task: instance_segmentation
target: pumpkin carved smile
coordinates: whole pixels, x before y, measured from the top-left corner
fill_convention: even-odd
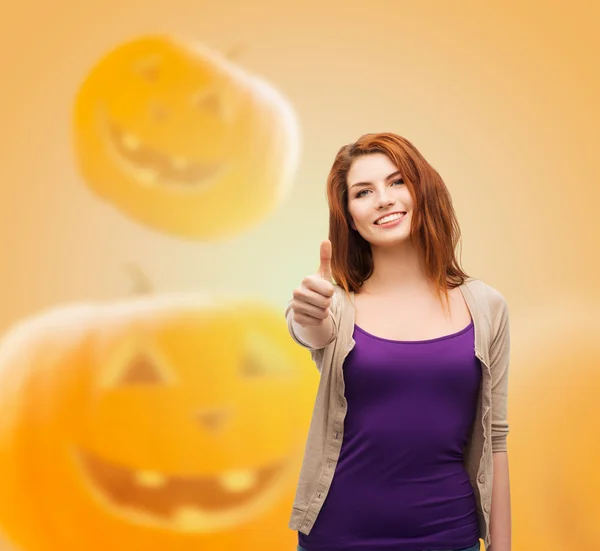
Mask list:
[[[290,101],[271,84],[259,76],[247,71],[220,53],[196,41],[165,35],[146,35],[123,42],[107,52],[90,68],[76,95],[72,120],[73,140],[79,175],[95,194],[134,221],[160,231],[187,238],[207,240],[229,238],[252,227],[277,208],[291,190],[300,156],[300,129],[297,115]],[[222,217],[223,204],[238,206],[231,217]]]
[[[288,512],[294,498],[295,484],[302,462],[303,436],[309,426],[314,392],[320,376],[291,339],[279,310],[258,300],[207,292],[155,293],[140,273],[135,297],[62,306],[22,321],[0,340],[0,539],[6,537],[22,551],[105,551],[224,551],[230,549],[282,549],[289,544]],[[148,144],[161,143],[159,139],[147,139]]]
[[[202,477],[198,476],[170,475],[153,471],[136,470],[103,460],[93,453],[80,450],[78,454],[81,466],[89,483],[113,506],[122,509],[124,513],[130,511],[159,523],[167,523],[183,530],[202,530],[207,527],[213,528],[219,524],[219,517],[230,519],[249,507],[254,508],[258,500],[263,501],[270,488],[278,487],[278,481],[285,472],[285,460],[260,469],[247,469],[224,472],[220,475]]]
[[[139,182],[149,185],[192,187],[207,186],[223,176],[230,163],[218,162],[209,162],[201,163],[184,157],[169,155],[144,143],[137,135],[123,129],[117,124],[109,119],[106,125],[108,146],[111,153],[121,165],[123,169],[131,173]]]

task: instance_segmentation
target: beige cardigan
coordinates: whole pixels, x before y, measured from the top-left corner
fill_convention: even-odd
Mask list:
[[[498,291],[478,279],[468,278],[460,287],[474,322],[475,338],[474,352],[481,364],[482,374],[475,420],[464,454],[465,464],[476,498],[480,535],[487,549],[491,545],[489,527],[493,474],[493,452],[507,451],[506,440],[508,431],[507,414],[507,396],[510,347],[509,318],[506,300]],[[300,345],[308,349],[321,375],[307,439],[304,456],[289,525],[291,529],[309,534],[326,497],[332,481],[342,445],[346,404],[342,366],[346,356],[356,343],[352,337],[354,325],[354,292],[348,296],[340,286],[336,285],[330,308],[334,329],[332,339],[321,349],[312,349],[299,339],[293,330],[291,300],[285,312],[290,336]]]

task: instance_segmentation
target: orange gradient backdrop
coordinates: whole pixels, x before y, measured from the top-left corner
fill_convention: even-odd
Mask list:
[[[496,287],[508,299],[513,347],[509,401],[509,449],[513,503],[513,549],[593,549],[598,541],[600,478],[594,442],[600,428],[598,327],[600,218],[599,124],[600,70],[600,5],[592,0],[565,2],[387,1],[306,1],[299,4],[267,1],[109,0],[97,4],[65,0],[25,0],[5,6],[0,23],[0,99],[4,113],[0,133],[0,246],[5,258],[0,275],[0,334],[11,334],[21,321],[89,300],[129,304],[140,285],[129,268],[135,265],[156,296],[173,292],[252,299],[279,316],[302,277],[317,268],[319,242],[328,235],[324,180],[339,147],[366,132],[395,131],[411,140],[443,177],[450,190],[462,229],[461,260],[466,271]],[[217,202],[205,206],[216,226],[191,239],[139,221],[112,198],[94,192],[79,169],[73,134],[73,111],[80,87],[98,61],[116,47],[134,38],[158,34],[194,41],[221,54],[247,78],[267,82],[287,102],[298,139],[278,150],[290,180],[275,183],[288,191],[278,195],[260,188],[265,176],[260,164],[246,171],[248,179],[230,181]],[[61,500],[57,524],[0,513],[0,529],[19,551],[80,550],[81,542],[68,537],[69,513]],[[43,472],[47,457],[40,452],[19,463],[18,476],[25,498],[50,506],[31,474]],[[272,507],[272,549],[295,548],[295,535],[287,526],[290,492]],[[304,436],[318,378],[313,373],[292,404]],[[248,186],[255,204],[268,205],[259,219],[244,218],[246,224],[224,239],[217,230],[230,217],[246,217]],[[0,416],[3,420],[0,449],[11,449],[10,422],[23,413],[4,388]],[[229,482],[241,493],[251,483],[243,462],[257,457],[238,447],[227,451],[238,464]],[[88,548],[103,549],[112,542],[91,517]],[[161,152],[180,163],[184,154],[200,161],[202,152],[181,145]],[[282,370],[313,369],[307,351],[299,351]],[[172,549],[195,549],[201,542],[175,532]],[[142,478],[148,487],[161,481],[149,458]],[[196,448],[190,439],[180,444],[215,460],[224,449]],[[279,135],[276,124],[263,124],[262,144]],[[50,407],[49,390],[34,379],[43,407]],[[256,535],[265,518],[258,515],[243,528]],[[173,87],[167,110],[181,109],[182,101]],[[169,464],[169,475],[191,467],[183,461]],[[36,425],[45,439],[43,410],[39,405]],[[50,365],[72,365],[72,355],[82,351],[80,342],[64,361]],[[29,526],[44,526],[24,546]],[[234,549],[235,537],[221,539],[222,549]],[[35,349],[35,341],[25,339],[22,354]],[[156,151],[165,145],[157,132],[152,143]],[[200,384],[207,373],[198,368],[193,384]],[[148,534],[122,549],[138,549]],[[228,336],[210,343],[228,349]],[[274,442],[287,442],[287,435],[273,433]],[[114,327],[103,317],[100,333]],[[186,119],[169,132],[183,132]],[[14,380],[14,397],[24,391]],[[237,151],[250,151],[249,139]],[[13,368],[0,366],[3,378]],[[262,414],[279,415],[274,406]],[[167,203],[152,206],[160,214]],[[255,156],[272,151],[265,145]],[[194,512],[190,525],[201,521]]]

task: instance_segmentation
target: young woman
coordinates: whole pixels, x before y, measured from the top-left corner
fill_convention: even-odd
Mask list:
[[[468,276],[459,266],[454,254],[460,232],[449,193],[442,179],[409,141],[392,133],[368,134],[339,150],[326,183],[330,213],[329,238],[321,244],[319,273],[305,277],[286,309],[289,332],[297,343],[309,349],[321,376],[289,526],[298,532],[298,551],[468,551],[480,549],[479,538],[491,551],[510,551],[510,494],[506,443],[509,348],[508,304],[500,293],[482,281]]]

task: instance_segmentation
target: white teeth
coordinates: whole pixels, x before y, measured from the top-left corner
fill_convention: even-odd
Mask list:
[[[385,223],[402,218],[405,214],[394,214],[385,217],[376,221],[376,224],[381,224]]]
[[[152,488],[160,487],[165,485],[167,481],[166,477],[157,472],[151,471],[136,471],[134,477],[135,477],[135,481],[138,485],[146,487],[154,487]]]
[[[187,160],[188,159],[186,159],[182,157],[176,157],[171,160],[171,161],[174,168],[181,170],[185,169],[189,164]]]
[[[241,492],[246,491],[254,486],[257,482],[256,472],[246,469],[242,470],[229,471],[219,476],[219,482],[223,488],[230,492]],[[167,477],[158,472],[152,471],[136,471],[134,475],[135,482],[140,486],[154,488],[163,487],[167,482]]]
[[[241,492],[253,487],[257,481],[255,472],[247,469],[243,470],[231,471],[225,473],[219,477],[219,481],[224,488],[231,492]]]
[[[124,133],[121,138],[122,144],[126,149],[131,150],[135,150],[139,149],[140,145],[140,141],[134,134],[128,133]]]
[[[194,531],[206,529],[210,527],[211,520],[210,516],[203,512],[199,509],[192,506],[188,506],[186,507],[179,507],[175,512],[172,517],[173,522],[177,529],[184,531]]]

